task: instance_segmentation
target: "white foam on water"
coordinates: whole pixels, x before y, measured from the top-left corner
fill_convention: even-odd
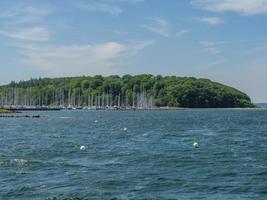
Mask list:
[[[27,160],[21,159],[14,159],[14,162],[21,164],[24,164],[30,161]]]

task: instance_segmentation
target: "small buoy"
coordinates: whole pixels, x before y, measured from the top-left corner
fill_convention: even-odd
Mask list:
[[[196,142],[194,142],[193,145],[194,148],[199,148],[199,144]]]
[[[82,151],[86,149],[87,148],[83,145],[80,147],[80,151],[81,149]]]
[[[122,130],[126,132],[128,129],[126,127]]]

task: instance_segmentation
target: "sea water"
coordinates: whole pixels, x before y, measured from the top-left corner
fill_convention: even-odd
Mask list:
[[[163,111],[74,111],[40,112],[41,119],[19,118],[0,118],[0,199],[25,200],[38,199],[165,199],[267,199],[267,110],[261,109],[211,109],[197,110]],[[193,148],[193,142],[199,143],[199,148]],[[81,151],[81,146],[85,147]]]

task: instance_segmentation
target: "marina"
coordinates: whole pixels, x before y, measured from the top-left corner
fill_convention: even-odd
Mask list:
[[[34,90],[30,89],[25,91],[21,89],[9,88],[8,90],[0,91],[0,108],[7,109],[13,111],[47,111],[72,110],[134,110],[148,110],[161,109],[155,106],[154,99],[153,97],[148,95],[144,92],[133,95],[130,100],[129,96],[116,95],[112,94],[105,94],[97,96],[91,95],[85,95],[81,96],[80,90],[74,90],[74,92],[62,90],[61,89],[53,93],[53,96],[48,97],[45,92],[37,97],[32,91]]]

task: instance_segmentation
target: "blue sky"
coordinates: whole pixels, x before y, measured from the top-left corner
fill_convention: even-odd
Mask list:
[[[25,80],[31,78],[85,75],[136,74],[144,73],[168,75],[204,77],[236,87],[248,93],[254,102],[267,102],[267,92],[264,88],[267,84],[267,27],[267,0],[58,0],[14,0],[10,1],[0,1],[0,83],[4,84],[14,80]]]

